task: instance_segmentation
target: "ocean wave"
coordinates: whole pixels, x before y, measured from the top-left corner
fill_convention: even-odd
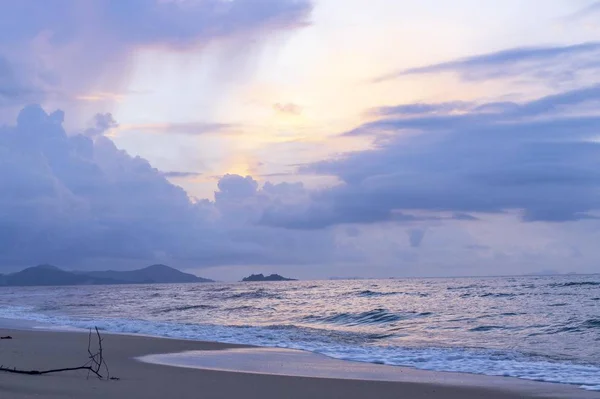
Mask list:
[[[501,326],[489,325],[485,325],[487,326],[480,326],[473,328],[469,329],[470,332],[485,332],[494,330],[498,330],[507,329],[507,327]]]
[[[482,298],[488,297],[501,298],[511,298],[517,296],[517,294],[507,293],[484,293],[486,294],[477,295]]]
[[[402,292],[380,292],[368,290],[363,290],[365,291],[355,292],[351,294],[354,295],[362,297],[373,297],[390,296],[402,294]]]
[[[103,325],[103,329],[155,335],[231,343],[278,347],[311,351],[338,359],[396,366],[404,366],[427,370],[460,372],[508,377],[514,377],[532,380],[576,385],[589,390],[595,390],[600,384],[600,368],[596,365],[586,365],[566,363],[559,363],[547,360],[530,358],[520,353],[516,353],[460,348],[408,348],[397,346],[361,346],[355,339],[343,340],[334,333],[327,331],[327,335],[321,336],[324,331],[301,329],[291,326],[276,326],[277,328],[238,327],[169,325],[164,323],[153,323],[125,321],[109,321]],[[379,337],[371,336],[375,341]]]
[[[596,318],[592,318],[594,319],[589,319],[582,322],[576,325],[564,325],[561,327],[550,332],[551,333],[580,333],[585,332],[591,330],[600,329],[600,319]]]
[[[230,307],[223,310],[227,311],[264,311],[264,309],[248,305],[243,305],[242,306]]]
[[[486,288],[490,287],[486,285],[470,284],[472,285],[460,286],[455,286],[447,287],[447,290],[456,290],[475,289]]]
[[[60,310],[61,307],[55,304],[46,304],[41,306],[37,309],[40,311],[49,311]]]
[[[222,292],[229,291],[232,289],[229,287],[222,287],[214,288],[216,287],[211,287],[211,289],[207,292]],[[202,286],[197,288],[199,288],[199,290],[206,290],[205,287]]]
[[[588,286],[600,286],[600,282],[592,281],[582,281],[580,282],[573,282],[557,283],[549,284],[549,287],[557,288],[564,287]]]
[[[367,338],[370,340],[379,340],[392,337],[396,335],[392,333],[387,333],[389,334],[371,334],[367,335]]]
[[[83,328],[97,326],[105,331],[151,335],[178,338],[303,349],[342,359],[436,370],[501,375],[591,386],[600,386],[600,351],[597,340],[600,333],[600,317],[594,304],[600,304],[600,287],[587,284],[579,288],[551,288],[548,284],[600,281],[593,277],[518,278],[511,283],[505,278],[310,282],[287,285],[254,284],[177,285],[145,287],[131,286],[60,288],[0,288],[0,317],[35,320],[39,323],[23,323],[40,327],[42,323]],[[94,302],[97,307],[86,307]]]
[[[62,306],[71,307],[96,307],[100,305],[96,303],[73,303],[71,304],[64,305]]]
[[[583,323],[582,324],[583,327],[588,328],[600,328],[600,319],[591,319],[587,320]]]
[[[482,298],[513,298],[519,295],[520,294],[504,293],[493,293],[487,292],[489,293],[465,293],[460,295],[460,298],[469,298],[473,297]]]
[[[466,317],[466,316],[455,318],[448,319],[449,322],[474,322],[480,320],[493,318],[504,317],[512,317],[522,315],[525,313],[507,312],[505,313],[490,313],[473,317],[473,316]]]
[[[173,312],[184,311],[202,309],[213,309],[217,307],[210,305],[189,305],[185,306],[181,306],[162,309],[154,313],[159,314],[161,314]]]
[[[536,285],[534,284],[522,284],[519,286],[518,287],[522,288],[531,289],[535,289],[536,287]]]
[[[566,362],[557,362],[541,358],[532,358],[516,352],[503,352],[490,350],[461,348],[410,348],[393,345],[376,346],[370,340],[384,339],[387,335],[350,335],[346,333],[316,329],[298,328],[294,326],[276,326],[272,327],[203,325],[182,323],[158,322],[130,319],[80,319],[63,316],[53,316],[36,313],[32,313],[29,307],[5,307],[0,309],[0,316],[20,316],[18,318],[86,329],[96,326],[103,331],[133,334],[139,334],[186,339],[287,348],[311,351],[338,359],[389,365],[413,367],[426,370],[460,372],[512,377],[534,380],[576,385],[591,390],[596,390],[600,385],[600,367],[596,365],[573,364]]]
[[[237,293],[224,297],[224,299],[284,299],[281,295],[270,292],[264,289],[259,289],[252,291],[248,291]]]
[[[391,312],[385,309],[379,308],[370,311],[358,313],[340,313],[327,316],[309,316],[304,318],[305,321],[317,323],[342,325],[351,326],[381,324],[388,324],[420,316],[415,312],[408,312],[400,314]]]

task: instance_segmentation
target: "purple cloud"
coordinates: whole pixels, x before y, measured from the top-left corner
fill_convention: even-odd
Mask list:
[[[143,264],[166,258],[180,264],[196,267],[244,264],[302,264],[327,257],[333,247],[328,233],[311,235],[292,231],[286,233],[255,224],[268,207],[302,199],[307,194],[301,184],[266,184],[262,189],[252,177],[228,175],[221,178],[215,202],[206,200],[193,203],[184,190],[170,183],[166,178],[190,174],[162,172],[154,168],[143,158],[131,156],[116,147],[110,139],[102,135],[67,135],[62,126],[64,112],[58,111],[48,114],[39,105],[25,107],[19,114],[16,125],[0,127],[0,180],[5,191],[0,198],[0,267],[48,262],[70,267],[93,267],[103,262],[116,267],[124,263]],[[116,124],[112,116],[102,115],[96,119],[97,125],[104,128]],[[314,249],[309,252],[301,250],[306,245]]]
[[[246,48],[249,42],[259,42],[272,33],[306,26],[310,21],[312,2],[308,0],[233,0],[173,1],[151,0],[63,0],[49,1],[22,0],[14,2],[1,2],[0,7],[0,24],[3,28],[3,34],[0,38],[0,107],[3,95],[21,99],[19,106],[31,101],[42,102],[49,98],[62,101],[75,99],[79,95],[95,90],[99,86],[106,92],[120,92],[123,75],[127,76],[130,57],[138,48],[161,47],[180,50],[202,47],[217,40],[237,41],[238,46]],[[27,65],[16,74],[14,65]]]
[[[165,172],[161,172],[162,175],[167,178],[195,178],[203,175],[199,172],[175,171],[167,171]]]
[[[600,68],[598,57],[600,53],[600,42],[590,42],[565,46],[548,46],[516,48],[490,53],[472,56],[446,62],[413,68],[400,70],[375,78],[372,82],[377,83],[413,75],[433,74],[449,72],[456,73],[464,80],[473,81],[518,77],[522,79],[525,76],[555,84],[556,80],[565,81],[574,80],[576,74]]]
[[[455,220],[476,220],[470,213],[500,213],[510,210],[522,211],[524,221],[564,222],[594,218],[593,212],[600,210],[600,175],[599,171],[600,147],[596,141],[600,125],[600,114],[572,117],[563,110],[575,111],[600,100],[600,88],[592,87],[566,92],[507,107],[474,105],[470,111],[460,115],[424,114],[408,117],[394,113],[353,130],[350,134],[376,135],[386,130],[385,140],[378,141],[375,149],[350,153],[337,159],[319,162],[302,168],[301,172],[336,176],[345,183],[311,196],[313,204],[296,209],[286,209],[287,218],[278,218],[280,227],[299,228],[308,225],[320,228],[339,224],[397,221],[398,215],[410,215],[413,210],[433,212],[451,212]],[[445,109],[445,104],[432,104],[426,109]],[[408,130],[420,133],[409,135],[403,134]],[[423,109],[423,104],[415,104],[414,109]],[[408,104],[399,109],[412,109]],[[495,112],[480,112],[492,108]]]

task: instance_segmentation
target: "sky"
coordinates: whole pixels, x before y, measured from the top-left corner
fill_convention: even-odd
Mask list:
[[[0,2],[0,184],[0,273],[48,262],[68,270],[127,269],[162,263],[217,280],[235,280],[254,272],[275,273],[303,279],[341,277],[470,276],[555,272],[600,273],[600,45],[600,2],[589,0],[369,0],[22,0]]]

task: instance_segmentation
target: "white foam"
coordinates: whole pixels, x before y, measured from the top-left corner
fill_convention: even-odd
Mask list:
[[[84,329],[88,329],[96,326],[104,331],[111,332],[197,340],[305,350],[325,355],[336,359],[387,365],[404,366],[425,370],[481,374],[492,376],[517,377],[523,379],[577,385],[589,390],[600,390],[600,366],[553,362],[530,358],[518,354],[500,353],[496,351],[458,348],[409,348],[394,346],[358,345],[354,343],[345,343],[324,335],[322,331],[281,326],[275,328],[253,327],[238,327],[160,322],[129,319],[116,319],[72,318],[32,312],[31,308],[21,307],[2,307],[0,311],[0,317],[34,321],[46,325]]]
[[[234,349],[206,351],[193,351],[170,354],[154,354],[141,357],[137,359],[144,362],[170,366],[231,372],[321,378],[422,383],[450,386],[463,386],[494,388],[499,390],[533,394],[541,396],[563,397],[571,399],[588,398],[596,398],[600,396],[578,390],[574,387],[520,380],[512,378],[503,378],[454,373],[439,373],[364,363],[342,361],[303,351],[272,348],[238,348]]]

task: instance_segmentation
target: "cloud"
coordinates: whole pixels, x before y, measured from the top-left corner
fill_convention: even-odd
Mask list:
[[[162,172],[154,168],[143,158],[131,156],[116,147],[110,139],[100,134],[93,135],[83,134],[68,136],[61,125],[65,114],[59,110],[48,115],[39,105],[25,107],[19,114],[16,125],[0,127],[0,178],[4,193],[0,198],[0,266],[14,266],[48,262],[70,267],[97,267],[102,262],[118,267],[125,262],[142,264],[160,259],[195,267],[244,264],[300,264],[326,259],[331,251],[331,236],[327,233],[310,235],[303,232],[282,232],[253,223],[270,204],[284,204],[289,201],[299,201],[297,194],[306,195],[302,185],[266,183],[261,189],[252,177],[226,175],[221,179],[215,201],[192,202],[184,190],[168,182],[165,177],[178,177],[190,174],[183,172]],[[98,129],[110,127],[116,123],[110,115],[99,115],[96,119]],[[311,252],[303,251],[306,246],[313,248]]]
[[[184,178],[182,179],[191,178],[196,178],[202,176],[202,173],[198,172],[194,172],[174,171],[168,171],[164,172],[161,172],[162,176],[166,177],[167,178]]]
[[[567,21],[576,23],[587,20],[591,20],[596,14],[600,13],[600,0],[589,5],[574,13],[567,17]]]
[[[278,112],[284,114],[296,115],[300,115],[302,112],[303,108],[300,106],[296,104],[292,103],[277,103],[273,105],[273,109]]]
[[[47,1],[21,0],[16,2],[5,1],[0,4],[0,24],[5,32],[0,39],[0,93],[21,94],[31,92],[26,101],[71,101],[76,98],[112,101],[113,96],[99,95],[81,95],[81,93],[121,93],[130,74],[134,55],[145,49],[162,49],[174,51],[201,50],[216,42],[223,47],[252,48],[248,43],[261,43],[270,33],[295,29],[309,23],[312,4],[309,0],[194,0],[174,1],[152,0],[98,0],[94,1],[66,0]],[[6,78],[6,61],[14,65],[25,65],[17,76]],[[239,74],[242,66],[238,59],[235,72]]]
[[[535,100],[523,103],[507,102],[496,102],[479,104],[475,103],[460,103],[460,113],[454,112],[459,108],[455,105],[451,107],[448,103],[436,104],[405,104],[394,107],[384,107],[377,109],[374,113],[387,117],[374,122],[365,124],[345,133],[346,136],[374,135],[384,131],[413,130],[425,129],[436,130],[446,130],[450,128],[460,128],[469,129],[473,126],[495,122],[508,124],[517,123],[527,124],[538,127],[545,124],[550,125],[549,129],[560,128],[561,121],[554,122],[547,118],[554,118],[558,115],[565,115],[574,114],[580,117],[580,128],[584,128],[589,123],[589,129],[595,129],[596,117],[595,107],[600,100],[600,85],[595,85],[543,97]],[[569,123],[569,119],[565,119],[564,123]],[[421,112],[416,110],[428,110]]]
[[[600,55],[600,42],[589,42],[564,46],[548,46],[516,48],[458,59],[446,62],[397,71],[375,78],[372,82],[377,83],[412,75],[435,74],[451,72],[459,75],[465,81],[477,81],[511,77],[523,79],[524,75],[551,83],[556,83],[556,80],[563,81],[573,81],[577,75],[589,71],[594,71],[600,68],[600,63],[597,59]]]
[[[412,216],[414,220],[423,220],[419,212],[452,213],[451,220],[475,222],[473,213],[501,214],[507,212],[521,212],[523,221],[565,222],[595,218],[594,213],[600,209],[600,144],[597,139],[600,129],[600,115],[597,111],[581,116],[576,112],[600,101],[600,88],[592,87],[555,94],[524,103],[504,104],[497,103],[475,104],[462,114],[443,114],[391,115],[354,129],[350,134],[372,135],[376,137],[385,132],[375,149],[350,153],[337,159],[319,162],[303,167],[300,172],[335,176],[344,183],[311,196],[312,203],[301,208],[286,209],[287,218],[278,218],[280,227],[303,228],[307,225],[321,227],[347,223],[371,223],[404,220],[397,215]],[[448,109],[444,104],[432,105],[428,109]],[[423,104],[415,104],[414,109],[423,109]]]
[[[84,134],[89,137],[94,137],[102,135],[110,130],[118,128],[119,124],[115,120],[111,113],[107,113],[103,114],[96,114],[94,118],[94,126],[85,130]]]
[[[371,113],[375,115],[383,116],[388,115],[407,115],[405,116],[424,114],[451,113],[450,112],[467,110],[473,106],[469,103],[457,101],[458,102],[449,102],[436,104],[428,103],[418,103],[393,106],[380,107],[372,110]]]
[[[490,249],[490,247],[483,245],[471,244],[464,247],[467,249],[475,251],[485,251]]]
[[[302,230],[314,230],[323,229],[338,224],[369,224],[389,221],[392,217],[389,210],[378,207],[373,207],[361,202],[357,203],[350,201],[346,203],[341,203],[333,202],[325,197],[320,198],[313,198],[314,203],[304,204],[299,204],[294,207],[290,207],[289,204],[273,205],[269,206],[262,215],[259,223],[266,226],[288,228]],[[405,220],[416,220],[416,218],[409,216],[399,215],[399,219],[406,218]]]
[[[42,32],[48,32],[51,36],[51,41],[55,43],[68,43],[83,31],[89,32],[99,26],[114,38],[126,43],[133,43],[141,45],[156,44],[164,44],[178,46],[187,46],[209,38],[229,36],[258,29],[287,29],[306,24],[312,7],[310,2],[303,0],[227,0],[182,1],[128,0],[117,1],[103,0],[82,2],[78,0],[58,0],[51,3],[28,0],[22,0],[18,2],[3,2],[0,20],[7,33],[2,40],[14,42],[34,38]]]
[[[227,174],[219,180],[218,185],[219,191],[215,193],[215,198],[217,202],[243,200],[255,196],[258,189],[258,182],[249,176],[244,177],[237,175]]]
[[[68,257],[74,260],[85,254],[93,256],[105,251],[106,257],[144,257],[153,251],[151,241],[165,239],[166,225],[185,221],[190,205],[184,191],[167,183],[145,160],[130,157],[115,147],[109,139],[98,135],[94,141],[86,136],[67,136],[61,126],[64,114],[58,111],[49,115],[39,106],[28,106],[20,112],[17,126],[3,128],[0,134],[0,148],[3,154],[0,170],[4,187],[8,193],[0,202],[1,222],[6,230],[14,233],[5,244],[2,255],[4,262],[26,262],[41,258],[57,259]],[[137,229],[148,229],[147,234],[141,235]],[[166,242],[160,246],[167,248],[170,244]],[[145,212],[156,213],[151,217]]]
[[[150,2],[146,0],[131,0],[118,2],[110,1],[105,7],[108,26],[116,30],[118,36],[140,43],[164,43],[172,45],[188,45],[206,37],[224,37],[258,29],[285,29],[294,28],[308,23],[307,17],[311,9],[311,3],[302,0],[287,1],[265,0],[244,1],[238,0],[223,1],[219,0],[170,2]]]
[[[409,237],[410,246],[414,248],[416,248],[420,247],[425,236],[425,230],[421,229],[412,229],[407,232],[407,233]]]
[[[452,215],[452,219],[456,220],[471,221],[476,221],[480,219],[472,215],[466,213],[462,213],[458,212],[459,213],[455,213]]]
[[[525,220],[568,220],[594,218],[585,205],[596,203],[595,171],[566,173],[566,166],[595,165],[597,155],[590,142],[567,141],[564,149],[555,138],[540,144],[535,135],[515,142],[515,137],[527,136],[527,130],[510,135],[479,126],[480,132],[493,139],[490,145],[454,130],[430,141],[407,142],[381,141],[379,149],[352,154],[327,164],[327,173],[334,172],[345,178],[342,185],[325,190],[310,191],[301,183],[260,183],[250,176],[227,175],[220,178],[214,201],[206,200],[192,201],[184,190],[168,182],[165,175],[185,174],[159,171],[142,158],[129,156],[105,136],[67,135],[62,126],[64,112],[46,113],[40,106],[28,106],[19,113],[16,125],[0,127],[0,179],[4,191],[0,199],[0,268],[7,270],[47,262],[70,268],[128,268],[160,262],[188,269],[220,268],[241,273],[253,272],[248,265],[292,268],[287,273],[305,277],[360,274],[383,276],[397,275],[482,274],[492,269],[474,270],[473,256],[492,256],[499,251],[488,234],[495,232],[511,245],[500,261],[485,258],[486,265],[521,272],[519,261],[532,257],[527,239],[539,239],[542,223],[528,223],[512,228],[509,237],[504,237],[501,223],[490,224],[474,239],[454,225],[468,224],[470,229],[489,224],[478,220],[506,203],[522,206]],[[585,262],[598,239],[593,231],[576,230],[571,223],[562,236],[535,251],[548,255],[531,264],[556,266],[577,249],[584,255],[576,262]],[[488,251],[471,251],[467,246],[487,244]],[[460,264],[455,268],[442,267],[450,257]],[[421,246],[427,230],[427,249]],[[514,164],[512,170],[504,166],[508,160]],[[314,172],[326,165],[312,165]],[[568,197],[557,192],[567,188]],[[515,255],[514,245],[523,251]],[[437,135],[435,131],[420,136]]]
[[[136,132],[141,132],[145,134],[150,134],[154,133],[163,134],[177,134],[194,136],[199,135],[208,135],[212,134],[219,135],[233,135],[242,134],[241,126],[233,124],[221,123],[189,122],[191,123],[151,123],[125,124],[121,125],[118,130],[123,133]]]
[[[43,93],[32,84],[27,82],[26,79],[8,59],[0,54],[0,106],[19,104],[30,101],[33,99],[39,99],[43,98]]]

